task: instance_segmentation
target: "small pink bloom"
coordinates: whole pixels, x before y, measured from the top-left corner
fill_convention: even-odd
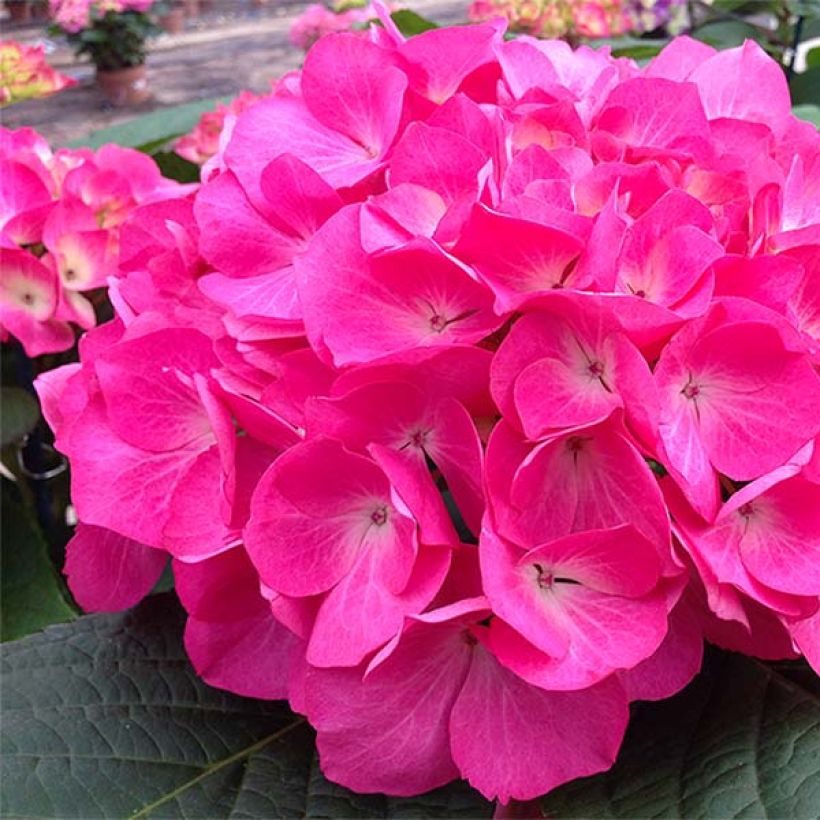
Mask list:
[[[276,592],[295,597],[324,595],[308,645],[308,662],[319,666],[357,665],[365,655],[389,640],[399,630],[404,616],[422,610],[437,592],[449,564],[449,550],[443,546],[429,547],[419,545],[416,521],[375,461],[350,452],[334,439],[319,437],[291,449],[266,473],[253,496],[251,517],[245,532],[246,545],[263,581]]]
[[[670,463],[690,484],[705,480],[713,469],[737,480],[750,480],[777,468],[818,432],[820,421],[816,409],[820,400],[820,383],[806,355],[790,349],[777,327],[762,321],[720,322],[720,305],[704,318],[685,327],[667,346],[654,372],[662,403],[660,432]]]

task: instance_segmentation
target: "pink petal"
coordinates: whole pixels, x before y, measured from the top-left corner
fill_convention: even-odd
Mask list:
[[[487,798],[507,802],[511,799],[527,800],[541,795],[567,781],[608,769],[614,763],[628,720],[627,699],[620,685],[612,679],[579,693],[549,692],[526,683],[502,666],[483,648],[476,646],[467,678],[454,706],[450,719],[451,743],[453,758],[462,775]]]
[[[83,413],[69,429],[63,447],[71,458],[72,470],[72,499],[82,521],[117,531],[133,539],[154,546],[162,546],[162,531],[172,512],[171,497],[174,489],[201,452],[198,447],[162,453],[153,453],[129,445],[113,433],[107,421],[102,399],[98,397],[90,400]]]
[[[167,556],[163,551],[149,547],[111,530],[79,522],[74,535],[68,544],[64,569],[72,595],[84,610],[95,612],[111,612],[127,609],[135,605],[153,589],[167,562]]]
[[[462,29],[440,28],[431,30],[410,38],[400,47],[399,52],[409,65],[407,71],[413,82],[413,87],[435,102],[442,103],[454,94],[467,76],[484,64],[494,60],[493,43],[500,41],[500,30],[495,24],[485,24]]]
[[[253,615],[242,619],[225,622],[202,621],[190,616],[186,625],[184,638],[186,651],[197,673],[208,684],[243,696],[275,700],[288,698],[290,678],[289,669],[295,655],[303,650],[298,638],[276,621],[265,606]]]
[[[630,700],[660,700],[672,696],[685,687],[697,674],[701,668],[704,644],[702,631],[694,613],[683,599],[669,615],[669,629],[663,642],[654,654],[634,667],[619,673],[618,677],[625,689]]]
[[[244,533],[247,549],[263,580],[274,589],[287,595],[311,595],[331,589],[356,565],[362,555],[373,550],[383,553],[393,569],[383,578],[393,590],[400,591],[408,581],[416,551],[412,544],[413,522],[392,505],[389,483],[377,465],[368,459],[345,450],[340,443],[331,439],[319,438],[292,448],[273,464],[260,482],[252,500],[250,520]]]
[[[399,594],[387,588],[384,578],[385,572],[384,563],[390,560],[389,555],[380,556],[377,548],[364,553],[343,580],[331,590],[319,608],[308,646],[307,660],[315,666],[356,666],[370,653],[384,644],[399,633],[405,616],[420,612],[432,601],[442,584],[450,564],[450,550],[440,547],[421,547],[411,575],[407,581],[405,589]]]
[[[763,123],[769,126],[775,134],[780,134],[784,128],[791,111],[790,97],[785,77],[779,65],[766,54],[756,42],[748,39],[742,46],[717,53],[694,68],[689,78],[698,87],[707,117],[711,120],[722,117]]]
[[[356,791],[412,795],[443,785],[459,776],[450,753],[448,722],[450,712],[467,673],[471,656],[469,646],[462,637],[464,627],[455,622],[436,625],[418,624],[407,627],[393,653],[362,680],[362,669],[310,669],[307,678],[307,713],[318,734],[317,741],[323,773],[330,779]]]
[[[321,39],[308,53],[301,78],[301,86],[306,105],[318,122],[344,135],[360,146],[368,157],[381,156],[390,145],[398,129],[407,77],[390,63],[390,53],[364,39],[350,34],[341,34]],[[295,154],[303,157],[304,151]]]
[[[744,525],[739,543],[740,557],[750,573],[762,583],[782,591],[799,595],[820,596],[820,486],[799,476],[776,484],[758,496],[747,496],[742,490],[732,497],[721,512],[718,522],[733,515]]]
[[[251,203],[234,174],[227,172],[218,176],[201,187],[195,202],[195,213],[201,236],[199,247],[203,257],[219,271],[233,276],[248,277],[271,272],[290,264],[300,244],[295,237],[286,235],[274,228]]]
[[[580,253],[582,246],[580,239],[547,226],[492,212],[478,205],[473,211],[456,250],[459,256],[474,265],[496,295],[496,311],[505,312],[518,308],[534,295],[550,291],[554,287],[571,284],[571,263]]]

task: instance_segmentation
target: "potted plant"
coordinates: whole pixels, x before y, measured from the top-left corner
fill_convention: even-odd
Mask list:
[[[161,32],[149,14],[154,0],[118,0],[115,6],[108,0],[90,0],[85,4],[70,3],[63,0],[50,0],[53,20],[52,33],[64,32],[76,55],[87,55],[95,65],[98,85],[110,103],[116,106],[135,105],[150,98],[145,64],[147,39]]]

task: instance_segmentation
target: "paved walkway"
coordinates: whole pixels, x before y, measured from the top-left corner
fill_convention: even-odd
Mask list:
[[[80,85],[48,98],[20,103],[1,110],[0,117],[3,125],[12,128],[32,126],[56,146],[81,138],[101,128],[124,122],[137,115],[184,103],[237,93],[246,88],[257,91],[265,91],[271,79],[299,65],[304,55],[289,43],[288,32],[293,19],[307,3],[273,0],[261,8],[256,8],[251,0],[221,0],[214,4],[214,10],[189,23],[184,33],[174,36],[163,34],[153,42],[148,62],[149,82],[154,98],[141,106],[125,110],[109,108],[95,84],[92,65],[75,62],[65,43],[57,44],[49,59],[52,65],[80,80]],[[439,22],[457,22],[465,19],[468,0],[411,0],[414,10]],[[43,28],[29,26],[16,30],[4,27],[4,35],[26,42],[34,42],[45,37]]]

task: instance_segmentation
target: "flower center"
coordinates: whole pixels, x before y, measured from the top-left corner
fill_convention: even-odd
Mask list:
[[[386,506],[382,505],[373,511],[370,516],[372,523],[377,526],[383,526],[387,522],[388,516],[388,511]]]
[[[604,372],[604,367],[602,363],[598,361],[594,361],[589,364],[588,369],[591,374],[596,377],[601,377]]]
[[[433,330],[440,333],[445,329],[448,323],[444,317],[437,313],[434,313],[430,318],[430,325]]]
[[[753,506],[751,502],[746,502],[738,509],[738,513],[743,517],[748,519],[753,515],[754,511]]]
[[[537,574],[537,584],[542,589],[551,589],[554,583],[555,578],[553,573],[544,569],[540,564],[534,564]]]
[[[700,393],[700,389],[698,385],[691,383],[687,383],[681,392],[687,399],[694,400]]]
[[[577,456],[583,449],[585,440],[582,436],[572,436],[567,439],[566,444],[567,450]]]
[[[572,578],[559,576],[551,570],[546,569],[541,565],[537,563],[532,565],[536,571],[536,581],[540,589],[545,590],[552,590],[556,584],[568,584],[577,585],[580,583]]]

